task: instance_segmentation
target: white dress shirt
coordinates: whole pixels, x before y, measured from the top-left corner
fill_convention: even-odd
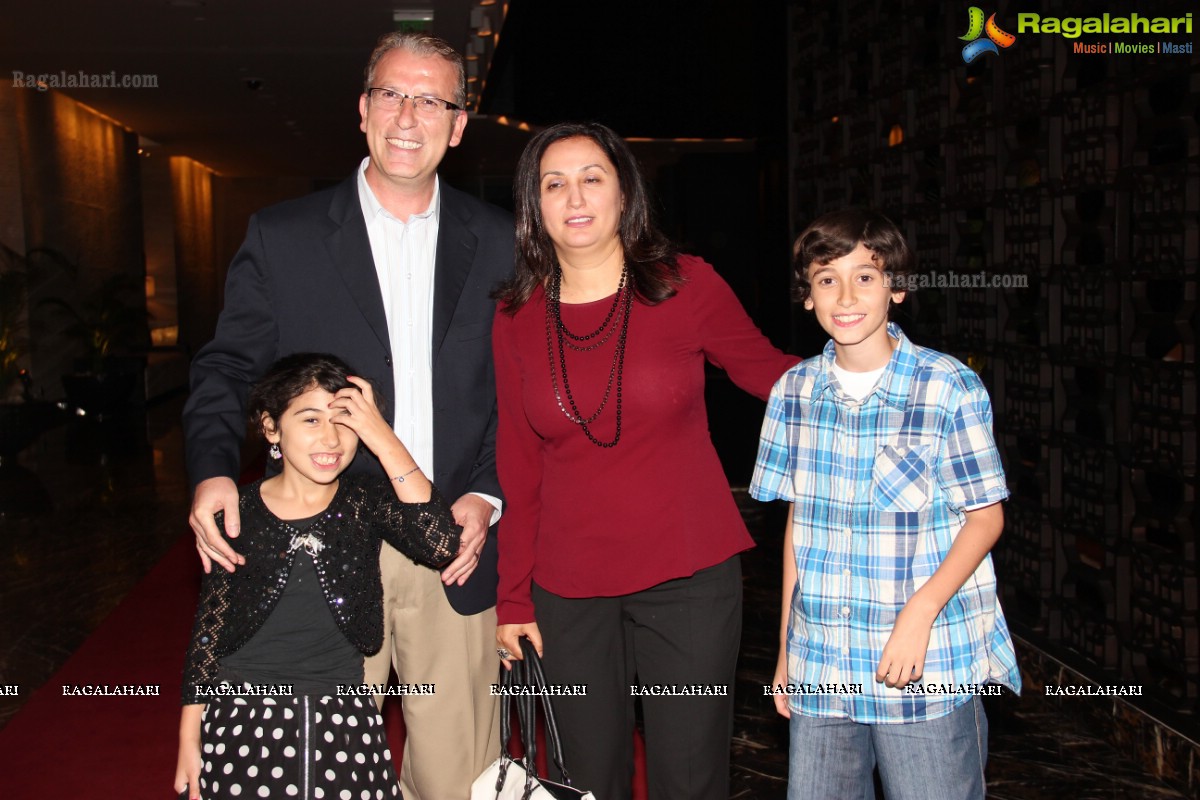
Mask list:
[[[431,202],[425,211],[402,221],[382,207],[364,177],[369,157],[363,160],[358,177],[358,191],[385,310],[392,360],[394,391],[394,430],[427,477],[434,475],[432,374],[432,331],[436,250],[440,216],[440,183],[436,177]],[[475,492],[494,507],[490,525],[498,521],[502,504],[497,497]]]

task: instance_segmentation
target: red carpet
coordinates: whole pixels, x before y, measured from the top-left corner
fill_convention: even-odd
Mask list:
[[[171,797],[176,755],[182,661],[194,615],[200,568],[191,534],[182,538],[44,686],[35,692],[18,714],[0,732],[0,798],[7,800],[43,800],[86,797],[95,800],[160,800]],[[98,685],[159,684],[159,697],[76,697],[63,695],[63,685]]]
[[[75,797],[96,800],[162,800],[171,796],[176,758],[180,686],[184,654],[190,634],[201,570],[190,532],[175,545],[45,685],[39,689],[0,732],[0,797],[4,800],[56,800]],[[160,696],[64,696],[63,685],[158,685]],[[398,764],[403,742],[403,725],[398,704],[385,704],[390,741]],[[638,741],[634,800],[645,800],[643,754]],[[544,742],[539,745],[539,755],[545,752]]]

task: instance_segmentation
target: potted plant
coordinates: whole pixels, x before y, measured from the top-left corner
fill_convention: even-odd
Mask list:
[[[22,360],[28,351],[28,327],[26,315],[27,297],[27,278],[23,258],[6,246],[0,245],[3,249],[4,265],[0,272],[0,402],[9,403],[18,399],[24,400],[18,381],[23,368]]]
[[[69,262],[60,254],[50,248],[35,248],[22,254],[0,242],[0,403],[14,403],[32,399],[30,378],[24,362],[30,348],[30,324],[27,311],[30,290],[48,267],[70,268]]]
[[[56,254],[44,249],[31,250],[23,255],[0,243],[0,516],[41,510],[49,504],[49,497],[36,475],[21,466],[17,459],[19,452],[33,443],[40,434],[61,420],[64,416],[54,403],[35,398],[32,381],[25,360],[29,352],[30,330],[27,310],[30,285],[45,261],[60,262]]]
[[[66,259],[50,248],[36,248],[22,254],[0,242],[0,459],[10,457],[33,441],[55,419],[55,404],[35,399],[32,380],[25,361],[30,349],[30,325],[28,315],[28,298],[32,286],[47,268],[68,266]]]
[[[102,417],[121,410],[138,382],[142,364],[141,355],[148,345],[148,315],[142,298],[143,284],[133,276],[121,273],[109,276],[77,306],[61,298],[47,298],[38,305],[57,310],[68,322],[61,332],[78,343],[83,354],[75,362],[76,371],[62,377],[68,404]]]

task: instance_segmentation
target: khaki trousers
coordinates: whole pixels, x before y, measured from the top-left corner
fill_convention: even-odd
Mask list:
[[[389,666],[394,667],[400,684],[435,684],[434,694],[401,696],[406,732],[400,779],[405,800],[469,800],[471,783],[499,754],[499,698],[491,695],[490,686],[497,682],[500,665],[495,646],[496,613],[494,608],[469,616],[460,615],[448,604],[438,571],[416,564],[385,543],[380,558],[384,589],[385,636],[382,650],[365,661],[365,682],[378,685],[388,681]]]

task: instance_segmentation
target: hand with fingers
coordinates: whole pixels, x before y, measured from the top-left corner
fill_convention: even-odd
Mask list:
[[[382,459],[394,450],[397,456],[411,458],[407,450],[396,436],[391,426],[383,417],[376,403],[372,387],[368,381],[354,376],[348,376],[348,380],[358,388],[340,389],[329,407],[343,410],[344,414],[333,418],[336,423],[343,425],[356,433],[361,443]]]
[[[883,650],[875,675],[876,681],[895,688],[903,688],[910,683],[921,679],[930,638],[933,619],[911,604],[905,606],[897,616],[890,636]]]
[[[789,720],[791,716],[790,707],[790,699],[786,692],[778,692],[778,687],[787,687],[788,681],[786,651],[781,651],[771,685],[777,690],[772,697],[777,714]]]
[[[494,510],[491,504],[478,495],[468,494],[459,498],[450,508],[455,521],[463,529],[458,557],[441,571],[443,584],[450,585],[456,582],[460,586],[466,582],[479,564],[479,559],[485,544],[491,518]]]
[[[397,436],[391,426],[383,417],[376,403],[370,383],[362,378],[348,376],[348,380],[357,388],[339,389],[329,407],[339,409],[342,413],[332,418],[334,422],[354,432],[362,444],[375,454],[386,473],[391,479],[397,496],[403,503],[426,502],[430,499],[432,484],[419,468],[409,450]]]
[[[174,789],[181,798],[185,797],[189,800],[200,800],[200,775],[202,767],[201,744],[201,724],[204,705],[185,705],[182,710],[181,714],[179,744]]]
[[[524,660],[520,640],[521,636],[528,637],[539,657],[544,656],[542,636],[536,622],[518,624],[502,624],[497,626],[496,640],[497,644],[497,652],[506,670],[512,670],[511,660]]]
[[[196,546],[206,573],[210,572],[214,562],[231,573],[245,562],[245,558],[234,550],[228,539],[236,539],[240,534],[239,494],[235,482],[227,477],[213,477],[200,482],[195,488],[189,521],[196,538]],[[224,513],[224,534],[217,524],[215,516],[219,511]]]

